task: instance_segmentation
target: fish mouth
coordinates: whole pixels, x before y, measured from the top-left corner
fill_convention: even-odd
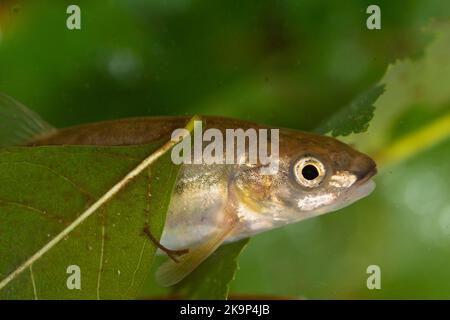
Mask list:
[[[326,212],[330,212],[339,210],[352,204],[357,201],[366,197],[375,189],[376,183],[370,178],[377,172],[372,170],[366,174],[363,178],[359,180],[350,188],[339,197],[337,202],[329,208]]]
[[[372,168],[368,171],[360,178],[357,180],[356,184],[360,186],[368,182],[371,178],[377,174],[377,168],[375,167],[373,168]]]
[[[349,196],[351,198],[351,202],[354,202],[363,198],[369,195],[375,188],[376,184],[371,178],[377,174],[377,168],[375,162],[371,166],[365,170],[358,173],[358,179],[351,189]]]
[[[344,203],[348,205],[368,196],[375,188],[376,184],[371,178],[376,175],[377,171],[376,164],[373,162],[369,167],[364,170],[354,173],[357,175],[358,179],[348,191],[344,198]]]
[[[355,184],[356,185],[360,186],[368,182],[371,178],[377,174],[377,168],[375,163],[373,161],[373,164],[368,168],[364,170],[355,173],[358,179]]]

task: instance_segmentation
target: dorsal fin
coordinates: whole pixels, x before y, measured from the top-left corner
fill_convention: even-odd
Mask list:
[[[0,147],[20,145],[25,143],[40,135],[42,135],[55,130],[55,129],[37,115],[37,114],[30,110],[22,104],[9,96],[0,92]]]

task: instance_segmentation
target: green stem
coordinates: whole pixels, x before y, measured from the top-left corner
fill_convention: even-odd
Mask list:
[[[416,154],[425,150],[444,140],[450,136],[450,112],[444,116],[417,131],[400,138],[374,155],[374,158],[379,167],[384,169],[387,167],[392,166],[411,157]]]

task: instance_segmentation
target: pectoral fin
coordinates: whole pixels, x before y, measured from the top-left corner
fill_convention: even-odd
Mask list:
[[[214,234],[204,242],[196,247],[190,248],[187,254],[181,256],[178,262],[170,260],[167,261],[160,266],[156,273],[157,282],[162,286],[168,287],[174,285],[182,280],[193,271],[209,256],[226,240],[229,235],[237,231],[241,227],[240,220],[237,214],[238,199],[234,190],[232,180],[234,176],[234,171],[232,170],[228,177],[228,187],[227,200],[224,207],[225,221],[223,222],[224,228]]]
[[[201,264],[208,256],[212,254],[237,227],[238,223],[232,223],[226,229],[219,232],[202,244],[189,250],[189,252],[179,258],[179,262],[169,260],[162,264],[156,273],[156,279],[161,286],[167,287],[175,284],[179,282],[183,279]]]

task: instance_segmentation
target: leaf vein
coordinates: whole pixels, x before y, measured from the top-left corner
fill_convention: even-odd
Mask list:
[[[29,268],[30,272],[30,277],[32,284],[34,296],[34,300],[38,300],[37,291],[36,285],[33,272],[32,266],[31,264]]]
[[[97,281],[97,286],[96,290],[97,294],[97,299],[100,300],[100,290],[101,278],[103,270],[104,247],[105,241],[105,218],[104,216],[102,220],[101,235],[102,238],[101,243],[100,258],[99,265],[99,269]]]
[[[9,162],[4,162],[0,163],[0,165],[8,164],[12,164],[16,163],[25,164],[38,167],[43,168],[54,174],[56,176],[62,179],[70,184],[76,189],[90,199],[90,200],[94,198],[95,197],[91,194],[84,188],[73,181],[68,177],[58,172],[52,168],[48,166],[40,164],[30,162],[26,161],[7,161]]]
[[[59,223],[63,223],[64,219],[60,216],[52,214],[50,214],[46,211],[20,202],[10,201],[8,200],[0,199],[0,204],[15,206],[21,207],[30,211],[36,212],[40,214],[42,216],[50,219],[55,220]]]

